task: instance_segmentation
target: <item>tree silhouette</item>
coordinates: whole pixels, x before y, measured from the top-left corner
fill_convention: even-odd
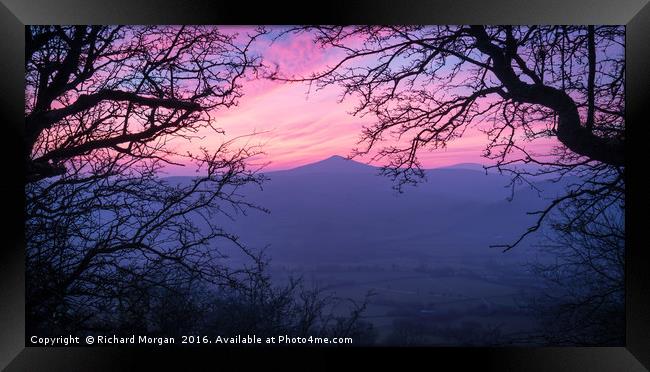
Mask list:
[[[517,245],[524,237],[540,228],[544,220],[556,210],[575,201],[583,207],[576,216],[603,200],[613,203],[624,200],[624,27],[608,26],[311,26],[290,28],[283,34],[304,33],[311,34],[316,44],[340,56],[331,66],[304,76],[292,76],[278,70],[269,77],[281,81],[306,82],[320,89],[332,85],[342,86],[341,100],[353,97],[359,100],[351,114],[374,116],[374,124],[364,128],[353,156],[371,155],[371,159],[384,161],[382,172],[398,181],[397,186],[416,182],[425,176],[417,156],[423,151],[441,149],[464,135],[469,128],[476,127],[488,136],[484,156],[493,161],[491,167],[512,174],[514,182],[528,182],[538,175],[553,175],[556,181],[565,178],[572,182],[565,194],[550,202],[548,208],[530,213],[539,215],[538,221],[515,242],[496,245],[507,250]],[[557,144],[552,152],[535,153],[530,145],[541,139],[554,139]],[[537,167],[521,167],[522,162]]]
[[[241,80],[260,69],[260,57],[250,52],[250,45],[264,32],[261,28],[250,35],[240,35],[210,27],[33,26],[26,28],[25,66],[26,70],[25,141],[26,184],[27,298],[28,324],[43,332],[79,330],[101,326],[97,318],[124,306],[128,299],[152,288],[175,288],[189,282],[204,281],[219,285],[238,286],[240,275],[259,268],[259,255],[242,245],[236,237],[221,229],[215,221],[216,215],[239,213],[256,206],[245,201],[236,191],[244,185],[261,183],[262,177],[249,167],[249,159],[260,151],[256,146],[233,148],[232,139],[214,149],[182,154],[174,152],[174,143],[195,138],[202,129],[224,133],[213,125],[212,115],[236,104],[241,94]],[[198,175],[185,183],[162,179],[159,172],[170,163],[191,163],[199,169]],[[234,250],[250,258],[252,263],[235,269],[224,260]]]
[[[625,229],[624,216],[618,206],[597,206],[592,213],[583,216],[569,228],[565,227],[562,218],[559,226],[543,245],[543,249],[552,258],[531,263],[531,268],[537,273],[545,288],[542,295],[528,298],[524,305],[536,318],[541,320],[540,328],[519,340],[537,344],[556,345],[622,345],[625,341]],[[562,211],[574,219],[572,211]]]
[[[248,185],[259,185],[265,179],[250,159],[261,152],[258,145],[235,146],[238,138],[225,140],[215,148],[183,153],[174,150],[178,143],[202,137],[207,130],[223,136],[223,130],[213,126],[213,116],[237,104],[242,94],[242,80],[262,70],[261,57],[250,51],[255,40],[267,31],[261,28],[243,34],[202,26],[31,26],[26,28],[26,103],[25,108],[26,220],[27,334],[47,335],[100,333],[178,336],[196,332],[207,335],[236,335],[247,331],[274,336],[273,332],[298,332],[341,337],[365,334],[369,327],[358,319],[365,304],[352,304],[350,316],[327,315],[336,300],[302,288],[300,280],[293,280],[288,286],[276,288],[265,273],[267,262],[261,250],[251,249],[220,227],[219,221],[254,209],[265,210],[247,201],[239,190]],[[198,170],[195,177],[180,179],[162,177],[166,164],[191,164]]]
[[[418,158],[422,151],[442,149],[472,128],[483,131],[488,136],[483,155],[493,163],[489,166],[512,176],[511,187],[523,182],[538,190],[538,175],[565,184],[565,192],[551,199],[544,209],[528,212],[539,217],[516,241],[493,244],[506,251],[518,245],[524,238],[546,226],[553,230],[551,244],[545,248],[557,258],[556,263],[533,265],[536,271],[549,285],[546,297],[533,300],[528,304],[544,322],[544,329],[535,341],[552,344],[620,344],[623,339],[623,272],[624,228],[620,222],[625,211],[625,80],[624,27],[617,26],[314,26],[291,28],[283,32],[311,34],[316,44],[340,57],[328,67],[305,76],[293,76],[276,70],[270,78],[290,82],[305,82],[319,90],[333,84],[342,87],[341,101],[353,97],[358,102],[351,114],[373,116],[375,123],[363,129],[359,143],[352,156],[368,155],[384,162],[382,172],[397,181],[396,187],[417,182],[425,176]],[[553,151],[535,152],[534,143],[541,140],[553,141]]]

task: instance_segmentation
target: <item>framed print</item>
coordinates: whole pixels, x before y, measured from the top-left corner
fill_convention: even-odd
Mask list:
[[[650,366],[650,313],[647,238],[643,228],[645,182],[642,145],[648,87],[650,8],[646,1],[494,2],[325,2],[312,9],[267,4],[251,8],[231,3],[31,1],[2,0],[2,104],[7,124],[4,191],[7,237],[2,264],[2,366],[9,370],[111,370],[149,368],[152,359],[186,368],[201,358],[227,360],[241,366],[260,359],[296,365],[298,353],[336,365],[337,354],[379,364],[395,353],[407,361],[431,360],[494,370],[644,371]]]

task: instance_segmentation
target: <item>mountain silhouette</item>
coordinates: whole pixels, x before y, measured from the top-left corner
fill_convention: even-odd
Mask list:
[[[426,179],[415,187],[407,187],[402,194],[393,190],[394,182],[387,177],[379,175],[377,168],[338,156],[333,156],[324,160],[292,169],[265,173],[269,180],[263,184],[263,188],[247,187],[239,191],[247,200],[271,210],[268,214],[256,211],[219,221],[226,229],[239,235],[243,243],[259,248],[268,246],[266,253],[274,263],[296,265],[387,263],[397,260],[409,260],[416,262],[457,257],[465,259],[482,259],[502,253],[488,246],[496,244],[510,243],[534,223],[536,217],[526,214],[546,205],[549,201],[528,187],[520,187],[516,190],[514,200],[510,201],[509,176],[477,169],[467,169],[468,165],[425,170]],[[518,260],[530,252],[531,238],[505,259]]]
[[[365,172],[377,172],[378,168],[355,161],[338,155],[335,155],[323,160],[312,163],[287,170],[274,172],[272,173],[283,172],[288,172],[296,174],[319,173],[342,173]]]
[[[469,319],[490,325],[496,318],[509,319],[515,311],[515,296],[526,291],[539,290],[539,280],[528,272],[525,264],[538,259],[552,259],[539,250],[538,246],[546,231],[542,230],[506,253],[489,245],[512,243],[536,221],[537,216],[526,214],[548,206],[548,197],[563,190],[563,184],[540,181],[535,185],[547,192],[541,194],[527,186],[517,185],[512,201],[509,176],[494,172],[487,172],[478,164],[463,164],[426,170],[424,180],[415,187],[408,187],[401,193],[395,192],[392,179],[379,175],[379,168],[336,156],[292,169],[265,173],[268,178],[261,189],[252,185],[236,190],[246,201],[265,207],[270,213],[252,210],[244,215],[235,210],[226,210],[233,219],[217,215],[213,222],[239,237],[239,241],[253,251],[263,251],[269,262],[269,275],[276,284],[284,285],[292,277],[302,277],[308,286],[322,289],[340,298],[363,301],[368,291],[376,293],[368,307],[368,318],[381,334],[390,334],[394,319],[410,319],[416,322],[427,321],[447,327],[452,317],[457,322]],[[221,241],[214,247],[225,255],[224,264],[236,267],[250,263],[250,258],[234,245]],[[189,178],[176,177],[172,182],[187,182]],[[530,319],[518,318],[524,326]],[[202,216],[197,216],[197,225],[202,223]]]

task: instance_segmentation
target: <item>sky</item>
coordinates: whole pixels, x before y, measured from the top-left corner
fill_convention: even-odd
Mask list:
[[[251,144],[261,144],[264,154],[256,159],[257,164],[265,164],[265,171],[288,169],[315,162],[335,155],[348,156],[357,145],[363,127],[372,124],[375,120],[372,116],[356,117],[349,113],[357,102],[352,96],[340,103],[341,88],[333,85],[322,90],[311,89],[307,83],[288,83],[259,79],[251,79],[243,82],[243,96],[236,107],[220,111],[214,115],[214,125],[226,131],[224,137],[208,130],[202,133],[203,138],[194,140],[179,151],[183,152],[203,146],[209,148],[218,146],[226,139],[254,134],[241,140]],[[305,75],[322,70],[336,61],[338,57],[331,49],[323,49],[314,44],[308,34],[286,36],[274,40],[269,36],[256,43],[256,52],[262,55],[266,64],[279,66],[280,71],[292,75]],[[461,163],[473,163],[486,164],[487,160],[481,156],[486,144],[486,135],[477,130],[468,130],[463,137],[448,144],[447,148],[434,151],[423,151],[418,156],[424,168],[433,168]],[[194,172],[190,167],[171,167],[167,170],[174,174],[190,174]],[[362,162],[369,162],[370,158],[355,158]],[[236,31],[241,32],[246,30],[239,27]],[[382,163],[371,163],[378,166]]]

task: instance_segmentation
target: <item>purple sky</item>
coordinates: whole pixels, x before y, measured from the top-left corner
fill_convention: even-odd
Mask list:
[[[363,126],[372,123],[375,119],[369,116],[361,118],[349,114],[356,101],[353,97],[339,103],[340,87],[330,87],[317,91],[302,83],[283,83],[260,79],[251,79],[244,82],[244,94],[237,107],[215,113],[214,125],[225,130],[226,136],[206,130],[202,139],[196,139],[189,143],[178,144],[177,151],[193,151],[200,147],[215,147],[226,139],[254,133],[259,134],[242,140],[255,144],[263,144],[264,155],[258,159],[260,163],[269,163],[265,170],[287,169],[321,160],[333,155],[347,156],[355,148]],[[281,70],[289,75],[304,75],[321,70],[336,61],[337,57],[331,50],[324,50],[315,45],[307,34],[297,35],[286,35],[272,43],[270,37],[259,41],[256,48],[267,64],[277,64]],[[480,130],[480,124],[466,131],[463,137],[449,143],[447,148],[430,152],[424,151],[418,156],[426,169],[466,162],[485,163],[486,159],[480,157],[488,139]],[[548,151],[553,144],[550,139],[533,145],[537,151]],[[168,172],[178,174],[189,174],[193,172],[189,167],[171,167]],[[247,28],[237,27],[238,32],[245,32]],[[357,158],[363,162],[369,159]]]

